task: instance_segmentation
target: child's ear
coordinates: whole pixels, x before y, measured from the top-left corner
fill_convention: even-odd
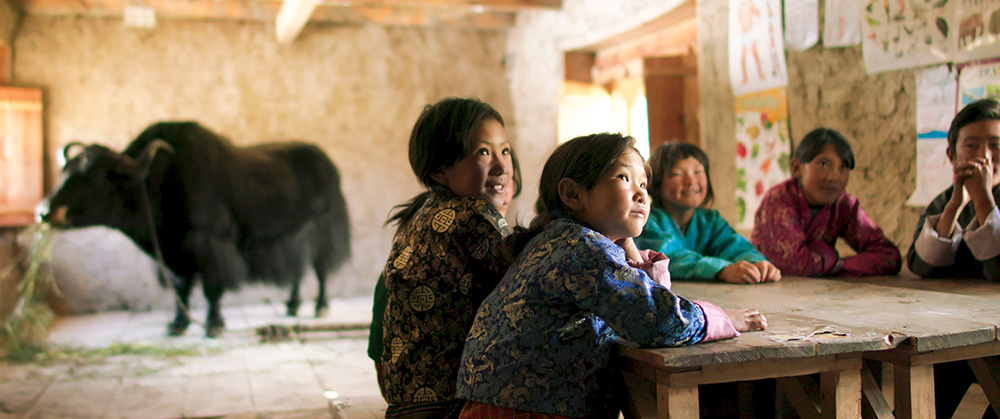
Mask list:
[[[447,176],[445,176],[443,172],[438,172],[430,175],[431,179],[432,179],[440,184],[445,187],[449,187],[448,183],[448,179]]]
[[[793,157],[791,161],[791,168],[793,177],[800,178],[802,174],[802,162],[797,158]]]
[[[582,186],[573,180],[568,178],[563,178],[559,183],[557,188],[560,199],[567,207],[573,210],[579,210],[583,209],[583,203],[581,191]]]

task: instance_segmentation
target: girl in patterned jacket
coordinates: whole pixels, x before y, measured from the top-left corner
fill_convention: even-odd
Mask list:
[[[766,192],[756,213],[750,242],[785,275],[810,276],[855,276],[896,275],[901,271],[902,261],[898,247],[885,237],[879,226],[866,215],[857,198],[845,192],[855,161],[851,146],[839,132],[820,127],[807,134],[796,149],[791,165],[794,177],[771,188]],[[842,237],[857,254],[842,258],[835,247],[837,239]]]
[[[497,208],[503,205],[511,179],[518,190],[519,178],[511,145],[506,136],[501,115],[489,105],[474,99],[448,98],[425,108],[413,128],[409,144],[409,160],[414,173],[427,190],[407,203],[398,206],[387,222],[399,224],[383,274],[386,290],[380,384],[388,405],[386,418],[457,418],[465,401],[455,399],[455,383],[464,341],[479,304],[494,287],[511,263],[506,251],[501,250],[503,238],[511,232]]]
[[[527,230],[510,237],[512,247],[519,255],[500,283],[481,305],[467,339],[458,378],[458,397],[469,400],[463,411],[462,418],[618,417],[610,399],[612,376],[608,363],[618,336],[644,346],[678,346],[738,336],[740,331],[766,328],[765,318],[755,310],[724,310],[710,303],[686,300],[670,292],[666,258],[658,252],[637,250],[632,239],[640,233],[649,213],[649,199],[645,188],[649,169],[634,146],[634,139],[617,134],[597,134],[573,139],[557,148],[544,166],[539,189],[538,214]]]

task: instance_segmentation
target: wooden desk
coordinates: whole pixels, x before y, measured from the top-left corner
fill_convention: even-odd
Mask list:
[[[745,285],[676,281],[673,285],[674,292],[687,298],[710,301],[726,308],[754,307],[768,316],[769,330],[747,333],[737,339],[679,348],[647,349],[625,348],[619,358],[626,375],[638,383],[630,388],[643,417],[652,413],[642,405],[654,394],[658,417],[697,417],[697,384],[795,376],[820,372],[824,396],[821,413],[799,412],[801,416],[860,417],[861,391],[860,358],[863,354],[897,364],[895,401],[899,417],[934,417],[932,364],[957,359],[977,359],[998,354],[998,326],[1000,322],[1000,299],[865,283],[793,277],[786,277],[780,283]],[[833,331],[801,340],[788,340],[789,336],[806,335],[816,330]],[[872,407],[885,414],[884,398],[881,405]],[[996,370],[987,365],[996,383]]]

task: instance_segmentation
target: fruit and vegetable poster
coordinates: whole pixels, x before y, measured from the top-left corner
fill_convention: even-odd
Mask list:
[[[737,172],[736,191],[737,219],[735,228],[750,229],[753,225],[755,212],[765,191],[789,177],[790,151],[786,87],[779,88],[738,96],[736,100],[736,166]]]
[[[952,60],[954,53],[954,3],[964,0],[864,0],[862,14],[862,47],[866,69],[869,74],[899,69],[944,63]]]
[[[914,191],[905,204],[916,206],[925,206],[931,202],[935,196],[950,185],[952,170],[946,153],[947,145],[947,133],[952,119],[956,113],[957,93],[957,71],[946,65],[941,65],[915,71],[917,100],[916,118],[917,128],[916,155],[916,185]]]
[[[731,85],[736,96],[787,85],[787,74],[782,27],[782,6],[780,0],[730,0],[729,27],[729,65]]]

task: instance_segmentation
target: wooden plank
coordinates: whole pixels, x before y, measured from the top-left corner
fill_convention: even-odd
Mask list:
[[[996,339],[996,327],[1000,319],[996,316],[995,299],[971,296],[831,280],[795,277],[786,277],[780,282],[749,287],[744,285],[711,283],[674,282],[673,289],[678,295],[710,301],[726,308],[737,308],[751,305],[765,313],[789,312],[816,319],[828,319],[860,329],[874,330],[890,335],[902,335],[910,338],[902,341],[920,352],[976,344]],[[872,309],[878,306],[878,315],[872,315]]]
[[[657,395],[658,399],[657,408],[657,416],[662,419],[697,419],[699,416],[698,389],[697,385],[691,386],[672,386],[657,384]]]
[[[732,364],[707,365],[698,370],[688,372],[672,373],[663,370],[657,371],[657,383],[678,386],[696,385],[770,378],[805,375],[824,371],[856,369],[860,370],[861,365],[860,358],[850,359],[839,359],[833,355],[827,355],[807,358],[779,359],[763,359],[755,361]]]
[[[657,348],[653,349],[621,348],[620,355],[663,369],[727,364],[754,361],[760,359],[796,359],[817,356],[880,350],[892,347],[886,335],[868,330],[860,329],[789,313],[764,313],[769,317],[769,330],[743,333],[739,338],[675,348]],[[840,333],[813,333],[821,330],[834,330]],[[823,329],[829,326],[833,329]]]
[[[861,373],[863,400],[871,409],[877,419],[890,419],[894,417],[892,409],[889,405],[883,392],[879,387],[870,370],[863,367]],[[885,377],[882,382],[886,382]]]
[[[992,341],[979,344],[927,352],[921,352],[906,348],[864,353],[866,358],[889,362],[894,364],[907,366],[926,365],[955,361],[974,359],[1000,355],[1000,341]]]
[[[933,371],[933,365],[908,366],[898,365],[894,369],[895,392],[895,414],[898,419],[931,418],[935,417],[935,405]]]
[[[276,38],[279,43],[289,43],[296,38],[309,19],[313,11],[320,2],[320,0],[284,0],[276,18],[275,29]]]
[[[994,356],[994,357],[969,360],[969,364],[978,382],[982,388],[996,416],[1000,417],[1000,356]]]
[[[821,416],[825,419],[861,419],[861,406],[862,390],[860,368],[860,364],[858,369],[827,371],[820,373],[822,400]]]
[[[500,6],[492,8],[469,6],[413,7],[374,5],[358,5],[353,2],[318,4],[308,17],[308,22],[329,23],[344,25],[357,25],[372,23],[390,26],[417,26],[426,27],[449,26],[488,30],[502,30],[513,26],[516,10]],[[229,0],[210,1],[196,0],[144,0],[143,5],[154,9],[158,19],[200,20],[227,19],[247,21],[275,21],[282,7],[280,0],[261,0],[251,1]],[[32,15],[80,15],[94,17],[122,17],[125,6],[131,4],[120,0],[24,0],[26,13]]]
[[[797,377],[777,377],[776,383],[795,411],[802,419],[820,419],[820,415],[819,406],[809,397],[800,384]]]

